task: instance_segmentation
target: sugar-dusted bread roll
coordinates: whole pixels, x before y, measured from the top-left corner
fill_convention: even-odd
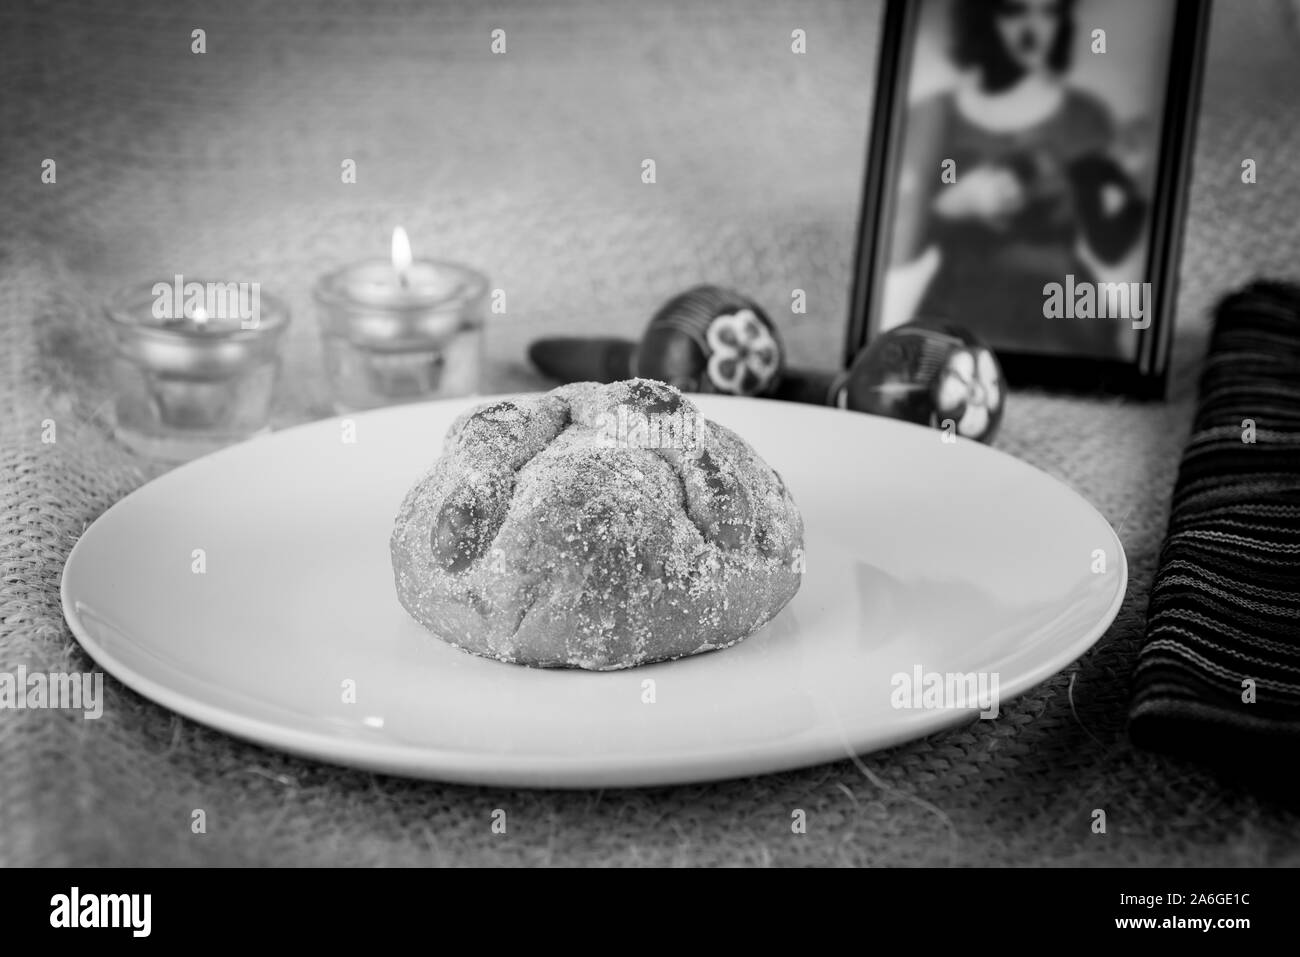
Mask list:
[[[405,497],[390,542],[398,596],[406,610],[437,637],[475,654],[524,665],[614,670],[726,647],[752,634],[779,611],[800,588],[803,521],[783,481],[737,434],[703,417],[676,389],[655,380],[638,379],[607,384],[570,384],[543,395],[487,404],[459,417],[445,437],[442,457]]]

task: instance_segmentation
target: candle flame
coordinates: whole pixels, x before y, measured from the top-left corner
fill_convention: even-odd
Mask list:
[[[205,324],[209,318],[207,311],[202,305],[196,305],[191,316],[193,322],[199,325]]]
[[[392,237],[391,253],[393,265],[400,277],[405,283],[406,273],[412,263],[412,253],[408,235],[402,226],[396,226],[393,232]]]

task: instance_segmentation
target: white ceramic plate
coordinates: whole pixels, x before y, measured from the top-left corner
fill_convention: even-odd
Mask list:
[[[137,692],[195,720],[276,749],[380,772],[498,785],[593,787],[650,785],[739,776],[809,765],[887,747],[975,718],[983,702],[906,700],[945,707],[898,707],[902,675],[985,674],[1003,703],[1063,669],[1097,641],[1117,613],[1127,585],[1122,545],[1104,519],[1071,489],[1014,458],[963,439],[945,444],[940,432],[868,415],[768,401],[698,396],[700,411],[744,435],[787,482],[806,523],[806,574],[796,598],[760,632],[731,649],[636,669],[606,673],[530,669],[469,656],[433,638],[405,614],[395,596],[388,547],[392,521],[405,491],[429,467],[454,416],[482,399],[398,407],[354,416],[355,442],[344,442],[344,420],[328,420],[266,436],[184,465],[122,499],[89,528],[70,554],[62,581],[63,607],[75,636],[100,666]],[[195,573],[199,548],[207,571]]]

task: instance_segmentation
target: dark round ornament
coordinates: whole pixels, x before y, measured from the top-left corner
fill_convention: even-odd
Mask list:
[[[683,391],[756,396],[769,394],[779,383],[784,363],[784,349],[774,323],[754,301],[738,293],[711,285],[701,285],[673,297],[658,310],[649,322],[633,363],[633,375],[665,381]]]
[[[837,404],[848,409],[883,415],[938,428],[950,428],[965,437],[991,444],[1001,420],[1007,391],[1004,375],[993,351],[974,334],[956,325],[912,322],[881,333],[855,358],[836,397]]]

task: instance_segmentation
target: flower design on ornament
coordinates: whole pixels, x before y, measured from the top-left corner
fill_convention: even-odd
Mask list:
[[[779,366],[779,347],[771,332],[750,309],[743,309],[731,314],[722,314],[712,320],[706,332],[706,338],[710,351],[707,368],[709,379],[719,391],[740,395],[751,395],[760,391],[770,383]]]
[[[977,439],[983,436],[990,426],[993,416],[1000,407],[1002,387],[997,366],[988,349],[959,349],[950,356],[942,369],[935,393],[935,420],[954,419],[959,435]]]

